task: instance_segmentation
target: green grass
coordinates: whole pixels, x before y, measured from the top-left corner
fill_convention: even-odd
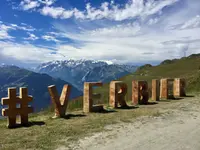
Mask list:
[[[6,129],[6,121],[0,121],[0,127],[1,131],[0,138],[0,143],[1,149],[11,149],[9,150],[16,149],[47,149],[49,150],[54,149],[60,146],[65,146],[67,147],[70,143],[75,141],[80,138],[92,134],[92,133],[104,130],[104,126],[107,125],[114,124],[120,122],[131,122],[135,118],[141,116],[157,116],[160,114],[158,110],[149,108],[133,109],[125,110],[117,109],[116,112],[108,113],[90,113],[85,116],[81,111],[70,112],[73,116],[69,119],[51,119],[54,113],[46,112],[40,112],[42,113],[32,115],[29,120],[34,125],[28,128],[24,127],[19,128],[15,129]],[[45,125],[36,125],[45,122]]]

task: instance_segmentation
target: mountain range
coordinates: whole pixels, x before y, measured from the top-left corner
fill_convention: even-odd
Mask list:
[[[111,64],[103,61],[85,60],[75,60],[69,59],[71,60],[59,61],[53,61],[45,63],[44,63],[35,68],[34,71],[40,73],[45,73],[55,78],[59,78],[67,82],[69,82],[77,88],[77,89],[82,90],[83,88],[83,83],[86,82],[100,81],[104,83],[113,80],[115,80],[130,73],[134,72],[137,68],[137,66],[118,64]]]

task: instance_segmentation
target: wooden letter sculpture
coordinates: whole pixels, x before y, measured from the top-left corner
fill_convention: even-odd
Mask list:
[[[160,99],[168,99],[169,98],[168,95],[168,79],[161,79],[160,82]]]
[[[126,101],[125,100],[125,96],[127,93],[127,85],[121,81],[111,81],[110,84],[109,99],[109,105],[114,108],[117,108],[119,103],[121,106],[122,107],[127,107]]]
[[[101,97],[99,96],[100,94],[97,95],[93,94],[93,87],[96,86],[100,86],[104,85],[100,82],[85,82],[84,85],[84,89],[83,104],[83,111],[84,113],[95,112],[103,111],[103,105],[99,105],[93,106],[93,98],[97,97],[96,98],[98,97],[96,96]]]
[[[160,87],[159,88],[160,85],[159,80],[155,79],[153,79],[152,82],[152,100],[157,101],[159,101],[159,93],[160,95],[159,91]]]
[[[175,79],[164,78],[166,79],[161,79],[160,82],[160,99],[167,99],[174,98],[174,97],[173,93],[171,96],[169,93],[169,82],[172,82],[173,84],[174,80]]]
[[[66,111],[68,103],[68,99],[70,94],[71,86],[69,85],[65,85],[64,84],[63,89],[60,97],[58,94],[58,92],[55,85],[50,85],[52,86],[48,86],[48,90],[50,94],[52,101],[53,104],[55,108],[55,114],[54,118],[61,117],[65,117],[66,113]]]
[[[28,125],[28,114],[33,112],[33,108],[29,106],[28,107],[28,103],[32,101],[32,96],[29,96],[28,93],[28,89],[26,88],[20,88],[20,96],[16,96],[16,88],[8,88],[8,97],[4,98],[2,98],[2,102],[1,100],[2,105],[8,105],[8,108],[2,109],[2,116],[8,116],[8,128],[12,128],[17,126],[16,120],[16,116],[19,115],[21,116],[21,125],[25,126]],[[20,105],[20,107],[17,107],[17,105]]]
[[[137,81],[133,80],[132,83],[132,101],[134,105],[141,104],[147,104],[148,102],[149,96],[148,89],[148,85],[147,81]]]
[[[174,88],[173,92],[175,97],[182,97],[186,96],[186,94],[185,90],[186,84],[185,79],[175,78],[174,81]]]

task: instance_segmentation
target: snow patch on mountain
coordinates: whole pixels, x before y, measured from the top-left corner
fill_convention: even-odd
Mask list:
[[[135,66],[119,64],[115,64],[110,61],[106,61],[88,60],[82,59],[78,60],[68,59],[70,60],[54,61],[44,63],[38,66],[34,71],[37,72],[41,73],[45,73],[55,78],[59,78],[66,81],[70,83],[76,87],[81,90],[83,89],[83,84],[84,82],[93,81],[103,81],[101,82],[107,81],[105,82],[115,79],[119,78],[129,73],[135,72],[134,71],[138,68]]]

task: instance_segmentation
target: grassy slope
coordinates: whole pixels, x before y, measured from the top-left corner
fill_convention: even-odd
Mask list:
[[[6,121],[0,119],[0,149],[12,149],[16,148],[29,149],[55,149],[56,147],[61,145],[66,146],[72,141],[96,131],[101,131],[105,125],[116,123],[122,121],[126,122],[133,118],[140,116],[146,115],[155,116],[160,115],[159,111],[156,109],[157,105],[156,104],[153,110],[152,107],[142,107],[138,109],[122,110],[117,110],[117,112],[104,114],[100,113],[91,113],[84,117],[82,111],[77,111],[69,112],[70,109],[74,111],[74,108],[82,108],[82,97],[80,97],[75,100],[69,103],[68,112],[73,114],[69,120],[61,119],[52,119],[49,117],[53,116],[53,113],[49,111],[38,113],[40,114],[35,114],[30,117],[30,121],[32,122],[33,126],[26,128],[12,129],[10,130],[6,129]],[[188,58],[186,59],[182,59],[177,61],[172,64],[167,64],[149,68],[145,68],[122,78],[120,80],[124,81],[128,85],[128,89],[127,100],[131,100],[131,80],[147,80],[151,84],[151,79],[158,79],[164,77],[168,77],[172,78],[177,77],[183,77],[187,79],[188,85],[187,91],[200,91],[200,71],[199,73],[200,58]],[[95,91],[103,94],[103,96],[100,103],[108,104],[109,84],[104,84],[102,88],[95,89]],[[37,126],[43,122],[46,123],[42,126]]]
[[[0,150],[9,149],[11,150],[16,149],[32,149],[53,150],[61,146],[68,147],[70,143],[75,141],[78,139],[88,135],[88,136],[95,132],[98,132],[104,130],[104,126],[116,123],[123,122],[129,122],[133,119],[140,116],[159,116],[160,112],[156,109],[148,108],[142,108],[138,109],[131,109],[117,110],[116,112],[108,113],[90,113],[85,116],[81,111],[71,112],[68,111],[68,114],[71,113],[70,119],[51,119],[54,113],[45,112],[41,113],[32,115],[29,120],[32,126],[27,128],[24,127],[15,129],[6,129],[6,121],[0,120]]]

